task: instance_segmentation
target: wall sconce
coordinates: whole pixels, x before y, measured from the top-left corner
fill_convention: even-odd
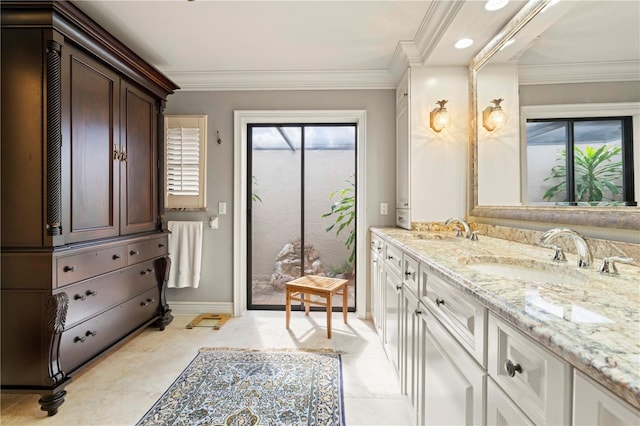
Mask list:
[[[448,112],[445,107],[445,105],[448,101],[444,99],[436,102],[439,106],[438,108],[434,108],[430,113],[430,127],[436,132],[441,132],[445,127],[449,125],[450,121],[450,117]]]
[[[506,113],[502,110],[500,103],[505,99],[502,98],[492,100],[493,106],[488,106],[483,112],[483,126],[489,131],[493,131],[498,128],[503,126],[507,119]]]

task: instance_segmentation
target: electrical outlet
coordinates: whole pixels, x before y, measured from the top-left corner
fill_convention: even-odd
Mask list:
[[[383,202],[381,203],[380,204],[380,214],[383,215],[388,215],[388,203]]]
[[[225,202],[219,202],[218,209],[218,213],[219,215],[223,215],[227,214],[227,203]]]

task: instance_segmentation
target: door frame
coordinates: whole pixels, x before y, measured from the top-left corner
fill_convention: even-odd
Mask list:
[[[240,316],[247,311],[246,283],[247,241],[246,213],[247,209],[247,124],[310,123],[355,123],[357,133],[356,158],[356,223],[356,317],[366,319],[367,286],[366,282],[367,270],[366,259],[367,239],[366,196],[366,110],[234,110],[234,192],[233,237],[233,316]]]

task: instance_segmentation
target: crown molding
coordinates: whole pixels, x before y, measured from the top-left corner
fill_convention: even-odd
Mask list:
[[[576,83],[610,82],[633,81],[640,81],[640,61],[617,61],[613,62],[596,62],[569,64],[535,65],[522,65],[518,67],[519,85],[555,84]]]
[[[392,76],[396,84],[398,83],[403,76],[406,70],[410,66],[418,66],[422,65],[422,61],[420,53],[413,41],[402,41],[398,43],[391,60],[388,69]]]
[[[165,72],[165,74],[180,85],[182,91],[216,91],[247,90],[339,90],[388,89],[395,89],[396,82],[389,70],[349,70],[345,71],[257,71],[253,72],[243,71],[180,72]]]
[[[409,66],[420,66],[424,65],[453,21],[456,16],[464,5],[464,1],[455,1],[453,2],[432,2],[429,6],[413,41],[400,41],[397,46],[389,65],[388,69],[397,84],[400,80]]]

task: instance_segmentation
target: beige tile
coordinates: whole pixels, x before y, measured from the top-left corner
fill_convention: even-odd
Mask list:
[[[251,311],[242,317],[229,319],[219,331],[208,327],[185,328],[194,316],[176,315],[173,322],[163,331],[148,329],[122,347],[79,375],[67,387],[67,396],[57,415],[50,417],[40,410],[38,403],[39,395],[2,393],[0,401],[0,425],[101,425],[107,426],[135,424],[174,381],[195,356],[200,347],[225,347],[267,349],[293,348],[316,349],[333,349],[342,353],[346,416],[348,425],[408,425],[408,405],[404,397],[400,396],[399,385],[371,323],[359,320],[351,313],[348,317],[348,323],[344,325],[341,313],[333,313],[332,339],[326,338],[326,313],[313,311],[307,318],[303,312],[293,312],[290,331],[285,328],[285,313],[278,311]]]

